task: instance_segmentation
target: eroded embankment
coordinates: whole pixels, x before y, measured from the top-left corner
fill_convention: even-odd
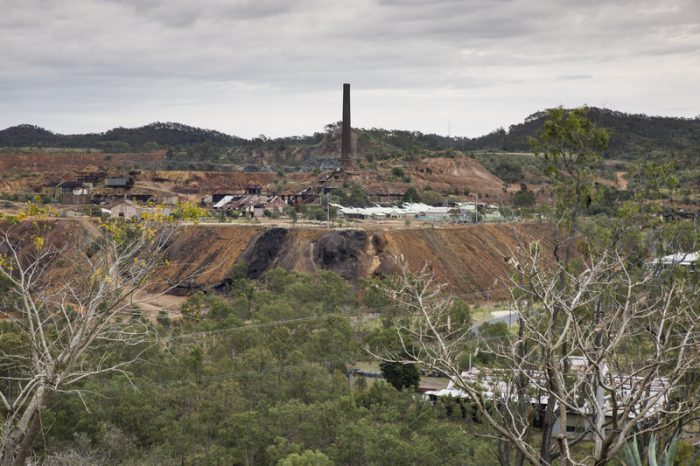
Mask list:
[[[169,272],[174,278],[197,273],[181,291],[186,293],[195,289],[216,287],[226,283],[234,266],[244,260],[248,265],[249,278],[258,278],[274,267],[303,272],[330,270],[353,282],[368,275],[392,273],[396,269],[399,257],[403,257],[411,268],[416,269],[428,265],[440,280],[449,284],[453,291],[471,301],[502,298],[507,295],[507,280],[512,270],[505,260],[516,251],[532,241],[550,236],[550,227],[542,224],[484,224],[478,225],[434,229],[378,230],[351,229],[339,230],[268,228],[252,226],[199,226],[186,228],[169,247],[171,265]]]

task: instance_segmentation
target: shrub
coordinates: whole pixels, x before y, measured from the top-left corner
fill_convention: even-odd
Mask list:
[[[504,181],[510,183],[514,183],[520,181],[524,175],[522,167],[518,164],[512,161],[508,160],[503,160],[496,165],[493,173]]]

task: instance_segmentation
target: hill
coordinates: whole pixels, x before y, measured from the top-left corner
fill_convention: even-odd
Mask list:
[[[641,114],[629,114],[613,110],[590,107],[587,115],[597,126],[610,129],[612,133],[608,154],[609,158],[619,158],[628,159],[658,153],[697,151],[700,146],[700,118],[691,119],[674,117],[649,116]],[[507,130],[501,129],[479,138],[461,140],[456,146],[462,150],[530,151],[529,138],[536,135],[546,119],[547,114],[544,110],[527,117],[523,123],[512,125]]]
[[[424,157],[449,156],[456,152],[530,152],[529,138],[536,136],[546,119],[547,111],[539,111],[527,117],[524,121],[477,138],[451,137],[415,131],[355,128],[357,157],[363,163],[371,164],[378,161],[395,159],[416,160]],[[700,119],[650,116],[590,107],[588,117],[599,126],[610,129],[612,133],[609,149],[605,156],[610,159],[635,160],[654,158],[659,159],[696,157],[700,146]],[[309,166],[322,160],[332,164],[338,155],[339,139],[339,124],[326,125],[325,132],[312,135],[269,139],[238,140],[234,146],[227,151],[203,159],[267,165]],[[198,159],[190,152],[181,152],[179,161]]]
[[[148,151],[163,146],[187,146],[205,143],[224,146],[231,145],[243,140],[218,131],[198,128],[177,123],[167,122],[156,122],[141,127],[133,128],[118,127],[102,133],[93,133],[68,135],[58,134],[33,125],[23,124],[0,131],[0,147],[46,147],[69,148],[90,148],[101,149],[112,152]]]
[[[523,223],[519,224],[486,224],[449,227],[439,229],[427,228],[397,229],[393,230],[373,229],[266,228],[259,226],[193,226],[182,231],[169,247],[168,256],[172,265],[164,274],[172,278],[186,276],[196,270],[205,271],[182,293],[189,294],[196,290],[225,286],[234,265],[246,262],[249,278],[257,278],[277,267],[301,272],[332,271],[355,284],[362,278],[393,273],[397,266],[397,258],[403,257],[410,267],[417,270],[428,264],[441,282],[449,284],[451,290],[470,302],[507,298],[510,267],[505,260],[517,248],[537,238],[548,238],[551,234],[551,225],[543,224]]]
[[[327,125],[324,131],[308,136],[297,136],[278,138],[257,137],[249,140],[206,129],[197,128],[177,123],[156,123],[136,128],[117,128],[101,133],[66,135],[58,134],[36,126],[23,124],[0,131],[0,147],[29,147],[92,148],[112,152],[140,152],[171,148],[168,159],[173,168],[193,168],[186,165],[196,163],[225,164],[254,164],[260,167],[313,167],[325,163],[327,167],[337,163],[340,129],[338,123]],[[529,138],[536,135],[546,119],[546,111],[539,111],[527,117],[524,121],[477,138],[449,137],[412,131],[376,129],[355,129],[359,162],[371,164],[377,161],[396,159],[416,160],[428,156],[449,156],[451,151],[472,152],[485,151],[508,152],[526,152],[530,151]],[[700,146],[700,118],[693,119],[629,114],[612,110],[590,107],[589,116],[598,126],[611,129],[613,134],[607,157],[613,159],[633,160],[642,158],[695,157]],[[204,169],[216,169],[212,166]]]

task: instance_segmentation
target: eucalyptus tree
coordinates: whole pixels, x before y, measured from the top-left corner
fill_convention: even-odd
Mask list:
[[[499,439],[501,464],[605,464],[617,456],[631,436],[679,430],[699,408],[695,373],[700,364],[700,331],[697,312],[700,308],[697,273],[661,257],[680,250],[695,250],[699,243],[698,226],[690,222],[660,222],[657,203],[637,197],[619,206],[614,217],[591,220],[581,216],[597,196],[596,177],[610,134],[586,119],[586,108],[567,111],[560,108],[548,111],[548,119],[533,143],[534,151],[544,158],[556,195],[556,214],[551,236],[522,238],[519,250],[502,252],[512,266],[511,304],[518,317],[518,330],[507,345],[500,339],[476,338],[469,327],[454,324],[448,315],[453,299],[428,269],[417,272],[404,269],[385,291],[399,310],[392,321],[400,346],[375,354],[381,359],[427,367],[447,374]],[[490,353],[497,365],[482,365],[472,372],[462,373],[459,362],[465,350],[476,345],[477,351]],[[646,166],[643,175],[655,179],[654,192],[662,192],[657,183],[674,183],[663,172]],[[565,429],[573,416],[582,421],[574,436]],[[583,441],[593,440],[591,449],[581,446]]]
[[[154,298],[153,286],[160,284],[160,293],[173,286],[164,270],[167,246],[178,226],[157,209],[145,215],[141,221],[107,221],[98,226],[91,223],[50,219],[48,210],[30,203],[27,210],[20,215],[1,219],[0,246],[0,270],[2,333],[0,371],[0,410],[4,417],[0,432],[0,463],[4,466],[24,464],[31,452],[41,427],[41,419],[53,395],[60,392],[81,395],[80,382],[107,372],[127,375],[128,366],[137,359],[153,340],[154,332],[148,320],[139,318],[138,304]]]

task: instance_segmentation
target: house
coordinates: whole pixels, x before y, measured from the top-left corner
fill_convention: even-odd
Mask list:
[[[155,207],[149,207],[141,206],[129,200],[121,200],[114,204],[109,210],[111,218],[119,218],[133,220],[141,219],[144,214],[154,214],[171,215],[171,209],[163,209]]]
[[[44,195],[53,199],[56,199],[57,196],[58,186],[61,182],[60,180],[54,180],[46,183],[42,186],[40,191],[42,195]]]
[[[643,417],[653,417],[667,402],[668,379],[659,376],[647,384],[644,377],[619,373],[613,376],[618,393],[617,401],[631,399],[630,394],[641,386],[646,387],[648,397],[644,401],[636,400],[633,410],[644,413]],[[511,371],[497,369],[483,369],[473,368],[460,374],[462,383],[480,387],[482,398],[496,402],[516,401],[516,390],[513,384]],[[573,438],[588,430],[594,411],[590,404],[585,402],[577,406],[567,407],[567,425],[563,427],[557,417],[553,428],[554,432],[565,433]],[[541,427],[545,411],[550,401],[548,395],[536,395],[536,387],[545,383],[545,377],[539,371],[533,371],[527,376],[532,380],[530,394],[525,396],[534,413],[533,422],[534,427]],[[451,398],[468,405],[470,396],[452,379],[446,389],[425,391],[423,397],[435,403],[439,398]],[[587,362],[584,358],[572,357],[570,361],[572,365],[572,375],[586,377]],[[610,419],[620,406],[613,407],[610,395],[605,395],[603,414]],[[605,363],[604,370],[608,370]],[[588,436],[592,435],[589,431]]]
[[[134,183],[134,179],[130,177],[118,176],[116,177],[108,177],[105,181],[104,187],[111,190],[116,194],[124,194],[133,187]]]
[[[279,196],[271,196],[265,204],[265,209],[270,211],[274,211],[283,212],[285,208],[289,205]]]
[[[451,221],[463,223],[471,221],[471,214],[457,207],[429,206],[429,207],[415,214],[415,219],[418,220],[434,222],[449,222]]]
[[[275,195],[271,196],[253,195],[227,195],[214,204],[213,209],[227,212],[236,211],[246,216],[253,217],[263,217],[266,211],[275,211],[282,212],[287,205],[280,197]]]
[[[68,204],[81,204],[89,202],[90,188],[80,181],[50,181],[41,187],[41,193],[57,202]]]
[[[138,206],[134,202],[126,200],[123,200],[118,202],[110,208],[110,217],[114,218],[133,219],[140,219],[141,214]]]

